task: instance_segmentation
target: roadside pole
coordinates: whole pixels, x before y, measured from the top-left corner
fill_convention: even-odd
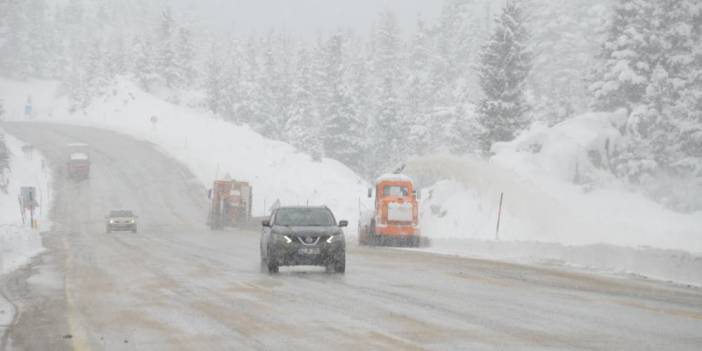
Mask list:
[[[504,193],[502,191],[500,194],[500,198],[498,210],[498,216],[497,220],[496,229],[495,240],[497,241],[501,240],[499,238],[499,234],[500,226],[501,216],[503,201],[503,197]]]
[[[33,192],[31,192],[29,193],[30,207],[30,227],[33,229],[35,229],[34,210],[34,199]]]

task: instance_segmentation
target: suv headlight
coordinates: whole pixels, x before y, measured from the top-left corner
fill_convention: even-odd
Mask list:
[[[292,242],[293,240],[291,236],[282,234],[274,233],[272,237],[273,241],[276,242],[283,242],[283,241],[287,244],[293,243]]]
[[[328,239],[325,241],[329,244],[331,244],[336,241],[343,240],[343,234],[338,233],[336,234],[330,234]]]

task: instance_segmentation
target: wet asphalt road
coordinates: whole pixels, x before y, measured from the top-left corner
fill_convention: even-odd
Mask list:
[[[277,276],[260,273],[257,230],[209,231],[204,225],[207,208],[205,188],[181,165],[163,155],[152,145],[110,132],[86,128],[41,124],[5,123],[5,130],[34,145],[48,157],[55,172],[53,219],[54,227],[43,236],[47,252],[35,259],[32,265],[2,279],[3,291],[21,311],[1,343],[8,350],[294,350],[319,349],[360,350],[702,350],[702,290],[628,277],[604,276],[557,267],[527,266],[385,248],[360,248],[349,242],[346,275],[329,274],[318,268],[284,269]],[[64,178],[65,145],[73,141],[91,144],[92,167],[90,180],[78,184]],[[105,233],[104,216],[112,208],[130,208],[139,214],[139,233]]]

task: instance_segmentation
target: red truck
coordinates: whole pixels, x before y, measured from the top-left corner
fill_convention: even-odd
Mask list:
[[[211,201],[208,217],[208,224],[212,230],[235,226],[241,226],[245,225],[250,221],[252,214],[252,187],[248,182],[244,182],[232,180],[218,180],[213,182],[213,187],[208,194]]]
[[[67,173],[69,178],[75,181],[80,181],[88,179],[90,174],[90,166],[91,164],[88,151],[88,144],[74,143],[72,144],[68,144],[69,154],[67,162]]]

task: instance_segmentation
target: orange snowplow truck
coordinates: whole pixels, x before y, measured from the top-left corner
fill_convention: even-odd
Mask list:
[[[248,182],[240,182],[232,180],[219,180],[213,182],[213,187],[209,192],[209,197],[211,201],[210,209],[208,217],[208,224],[212,230],[221,229],[225,227],[242,226],[246,225],[251,219],[252,201],[252,188]]]
[[[414,187],[413,181],[407,176],[399,174],[388,174],[380,177],[376,180],[375,187],[368,190],[368,197],[372,198],[375,191],[375,210],[360,215],[361,221],[359,228],[359,244],[364,245],[385,245],[418,247],[421,243],[419,220],[418,195]]]

